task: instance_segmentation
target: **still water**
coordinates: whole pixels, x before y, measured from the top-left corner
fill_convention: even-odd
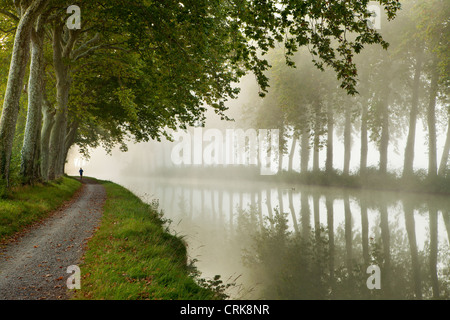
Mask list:
[[[147,178],[122,178],[118,183],[128,188],[147,202],[158,199],[160,208],[171,222],[170,229],[184,238],[188,247],[188,253],[205,279],[220,275],[225,283],[233,284],[228,291],[230,298],[239,299],[450,299],[450,197],[439,196],[311,187],[238,181],[190,180]],[[368,270],[368,266],[379,266],[379,273]],[[368,289],[368,282],[372,284],[372,289]],[[380,288],[373,287],[379,283]]]

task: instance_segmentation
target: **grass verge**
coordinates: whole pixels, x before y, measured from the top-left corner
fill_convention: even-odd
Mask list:
[[[100,227],[89,241],[83,262],[80,266],[81,272],[81,289],[74,292],[72,299],[82,300],[86,299],[99,300],[138,300],[142,299],[181,300],[199,300],[218,299],[222,298],[220,284],[214,288],[208,288],[200,285],[192,275],[192,267],[187,262],[187,253],[185,244],[182,239],[169,233],[164,218],[154,205],[144,203],[136,196],[125,188],[111,182],[102,181],[107,193],[107,198]]]
[[[23,186],[12,188],[4,198],[0,199],[0,243],[5,242],[17,233],[25,229],[34,223],[46,217],[53,211],[59,207],[66,201],[72,198],[75,193],[81,186],[80,182],[72,178],[67,177],[63,177],[51,183],[36,184],[32,186]]]

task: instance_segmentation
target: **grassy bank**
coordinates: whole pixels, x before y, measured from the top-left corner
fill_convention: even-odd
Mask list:
[[[82,276],[81,281],[81,289],[74,293],[73,299],[116,300],[159,299],[167,300],[208,299],[221,298],[220,285],[211,290],[199,285],[191,274],[192,268],[188,266],[186,247],[181,238],[169,234],[163,216],[156,210],[156,206],[143,203],[140,199],[123,187],[110,182],[102,182],[106,188],[107,196],[101,225],[89,242],[87,251],[84,257],[84,261],[80,266]]]
[[[37,184],[33,186],[20,186],[12,188],[0,201],[0,243],[5,241],[13,235],[47,216],[53,211],[62,205],[66,201],[72,198],[75,193],[81,186],[80,182],[72,178],[66,177],[62,177],[56,181],[49,183],[41,184]]]

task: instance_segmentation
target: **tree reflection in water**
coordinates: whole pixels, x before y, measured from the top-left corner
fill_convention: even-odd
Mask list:
[[[296,188],[274,185],[270,187],[253,184],[245,185],[164,184],[154,181],[142,187],[133,182],[141,190],[147,190],[158,198],[166,217],[174,222],[176,232],[185,235],[191,258],[198,259],[200,270],[215,274],[239,278],[246,287],[254,290],[249,296],[232,295],[233,298],[290,299],[450,299],[450,201],[448,197],[426,195],[322,188]],[[381,289],[368,289],[366,283],[369,276],[366,269],[372,265],[378,265],[381,275]]]
[[[327,220],[325,224],[320,223],[318,194],[312,194],[313,211],[309,205],[307,192],[301,194],[301,233],[295,223],[292,231],[289,227],[289,214],[294,215],[292,195],[289,196],[291,212],[280,212],[279,207],[275,208],[273,218],[267,217],[263,223],[252,218],[257,214],[258,207],[252,207],[238,212],[237,229],[241,242],[249,244],[243,251],[243,259],[254,283],[262,283],[260,297],[266,299],[450,299],[449,243],[441,243],[438,251],[438,216],[442,216],[448,236],[449,230],[449,212],[424,203],[418,210],[420,215],[429,221],[428,233],[423,248],[419,249],[417,245],[414,211],[415,204],[404,200],[401,205],[404,212],[403,219],[391,219],[388,212],[390,204],[384,201],[368,204],[366,200],[360,198],[361,228],[355,228],[349,195],[344,194],[344,223],[334,227],[334,199],[327,197],[325,203]],[[381,289],[368,289],[366,283],[370,275],[366,272],[369,265],[378,265],[381,271]],[[368,206],[378,214],[375,223],[369,231]],[[314,228],[309,225],[312,211],[314,215]]]

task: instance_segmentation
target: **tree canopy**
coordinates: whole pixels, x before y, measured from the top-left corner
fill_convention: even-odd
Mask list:
[[[8,185],[13,141],[18,138],[16,127],[23,92],[28,102],[22,150],[21,175],[25,183],[38,179],[53,179],[63,174],[68,148],[77,143],[84,151],[101,143],[108,149],[118,143],[125,149],[128,136],[139,142],[169,136],[170,130],[182,129],[202,121],[207,108],[213,108],[223,119],[227,119],[225,102],[236,97],[239,90],[235,84],[246,73],[251,72],[256,76],[262,97],[266,94],[269,86],[267,72],[271,67],[266,58],[269,51],[277,46],[284,47],[284,59],[288,66],[296,66],[292,56],[302,47],[308,48],[316,67],[323,70],[327,66],[334,70],[341,87],[349,94],[355,94],[358,75],[354,57],[368,44],[377,44],[386,49],[388,45],[379,32],[366,22],[373,15],[368,9],[369,0],[323,1],[310,0],[302,1],[283,0],[273,1],[248,0],[152,1],[137,0],[127,1],[102,1],[24,0],[20,1],[0,0],[0,26],[2,66],[0,72],[9,71],[5,85],[0,130],[0,177]],[[395,0],[379,0],[378,5],[384,10],[387,21],[393,19],[400,8],[400,2]],[[81,29],[72,29],[67,21],[71,15],[67,8],[73,5],[80,7]],[[9,67],[6,62],[10,53]]]

